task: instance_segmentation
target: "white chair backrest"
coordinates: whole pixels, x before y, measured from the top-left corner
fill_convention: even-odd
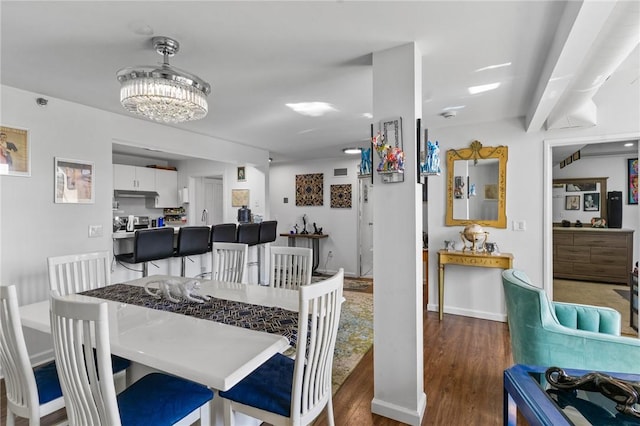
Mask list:
[[[244,273],[247,267],[248,249],[248,245],[239,243],[224,243],[214,242],[212,245],[212,279],[222,281],[240,283],[244,282]]]
[[[47,258],[50,285],[51,291],[56,290],[62,295],[77,293],[110,285],[111,281],[110,260],[110,256],[108,251],[101,251],[99,252],[52,257]]]
[[[30,363],[19,316],[16,286],[0,286],[0,367],[4,375],[8,409],[18,416],[28,418],[35,422],[39,417],[39,398],[34,374]]]
[[[120,421],[112,370],[110,345],[109,341],[108,310],[106,302],[94,302],[63,300],[53,292],[51,300],[51,327],[56,364],[70,425],[120,425]]]
[[[269,286],[274,287],[292,289],[297,289],[303,285],[307,285],[311,283],[312,269],[312,250],[308,248],[296,247],[271,246],[270,250],[271,254],[270,259],[270,271]]]
[[[341,268],[335,275],[325,280],[299,288],[299,318],[296,355],[291,403],[291,424],[309,424],[317,417],[324,408],[331,397],[332,389],[332,366],[336,339],[343,297],[343,269]]]

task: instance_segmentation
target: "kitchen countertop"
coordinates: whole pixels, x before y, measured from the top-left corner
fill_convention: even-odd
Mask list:
[[[130,232],[121,230],[112,233],[112,238],[115,240],[120,239],[133,238],[135,234],[135,231]],[[173,227],[176,234],[179,232],[180,227]],[[146,228],[149,229],[151,228]]]

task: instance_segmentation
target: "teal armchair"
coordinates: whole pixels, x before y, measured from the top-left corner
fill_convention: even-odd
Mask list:
[[[521,364],[600,371],[640,374],[640,339],[620,336],[621,315],[614,309],[584,305],[554,302],[549,300],[543,289],[533,286],[525,273],[514,269],[503,271],[502,277],[506,303],[513,359],[516,364]]]

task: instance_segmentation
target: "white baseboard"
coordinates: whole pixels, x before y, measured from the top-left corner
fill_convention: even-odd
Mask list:
[[[385,417],[411,425],[420,426],[426,409],[426,394],[423,392],[420,396],[419,406],[417,412],[404,407],[374,398],[371,403],[371,412]]]
[[[473,310],[460,308],[450,307],[445,307],[444,313],[465,316],[474,318],[483,319],[501,322],[507,322],[507,315],[502,313],[487,312],[483,311]],[[438,304],[428,304],[427,307],[428,310],[438,312]]]

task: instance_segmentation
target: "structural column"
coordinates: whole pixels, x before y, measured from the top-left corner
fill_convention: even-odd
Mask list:
[[[371,406],[372,412],[387,417],[412,425],[420,425],[426,406],[426,396],[424,392],[423,373],[422,244],[422,202],[421,187],[416,180],[416,119],[422,115],[421,55],[414,42],[373,54],[373,108],[375,133],[381,120],[398,117],[402,118],[403,149],[405,153],[405,165],[404,182],[394,183],[383,183],[374,169],[375,196],[373,202],[374,292],[374,397]],[[378,161],[374,152],[374,168]]]

